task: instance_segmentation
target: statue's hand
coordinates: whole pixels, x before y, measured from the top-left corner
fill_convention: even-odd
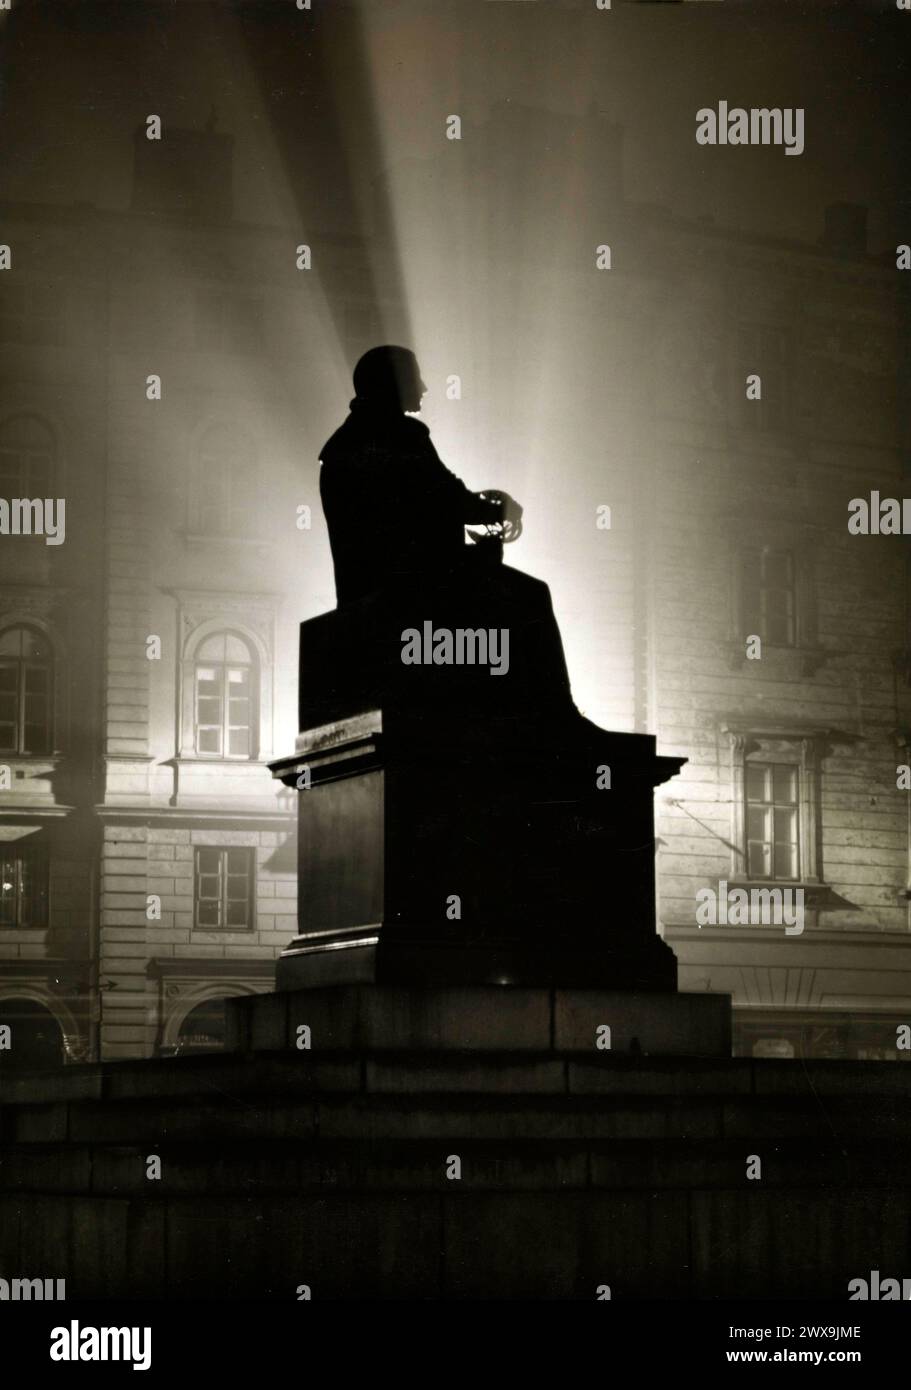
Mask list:
[[[518,538],[522,530],[522,520],[523,510],[520,504],[507,493],[503,491],[490,489],[480,494],[485,500],[498,506],[499,515],[495,523],[501,528],[502,538],[504,542],[508,543]]]

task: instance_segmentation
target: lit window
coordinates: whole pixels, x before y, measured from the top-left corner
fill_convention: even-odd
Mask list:
[[[222,757],[249,758],[255,755],[253,741],[255,661],[246,642],[234,633],[224,632],[207,637],[197,648],[195,670],[195,748],[197,753]]]
[[[52,747],[52,685],[53,665],[51,648],[45,637],[33,629],[22,626],[7,629],[0,634],[0,751],[21,754],[38,754],[50,752]]]
[[[765,763],[748,761],[746,765],[746,856],[749,878],[773,880],[796,880],[799,875],[799,768],[793,764]]]
[[[19,842],[0,842],[0,927],[43,928],[48,925],[48,860],[46,846]]]
[[[198,847],[195,854],[195,901],[194,926],[201,931],[247,931],[253,929],[253,901],[254,853],[252,849],[244,848]]]

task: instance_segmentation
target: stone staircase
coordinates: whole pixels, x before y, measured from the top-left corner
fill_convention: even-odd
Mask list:
[[[678,1054],[690,998],[678,995],[657,1011],[627,997],[537,990],[403,991],[342,987],[232,1002],[228,1052],[207,1056],[71,1067],[53,1073],[0,1075],[0,1277],[65,1277],[68,1297],[299,1298],[305,1285],[314,1299],[595,1299],[606,1285],[614,1299],[757,1297],[846,1299],[850,1278],[911,1274],[911,1070],[898,1063],[764,1061],[718,1056],[726,1014],[703,1012],[703,1056]],[[595,1046],[595,1019],[611,1019],[611,1050]],[[664,1053],[654,1055],[651,1028],[664,1031]],[[746,1177],[752,1155],[761,1161],[761,1177]]]

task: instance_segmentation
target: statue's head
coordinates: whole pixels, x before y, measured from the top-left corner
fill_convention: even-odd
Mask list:
[[[422,396],[426,390],[415,355],[411,350],[399,346],[383,345],[371,349],[360,358],[354,370],[353,380],[356,397],[360,400],[388,408],[411,412],[419,411]]]

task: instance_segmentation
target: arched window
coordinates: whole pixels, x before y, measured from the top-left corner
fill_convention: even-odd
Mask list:
[[[253,442],[244,432],[216,426],[209,430],[202,439],[197,460],[195,491],[191,529],[202,535],[239,537],[256,533],[259,529],[260,499],[256,452]]]
[[[197,753],[221,757],[250,758],[257,754],[255,731],[257,683],[257,664],[255,655],[246,641],[236,633],[225,631],[210,635],[198,645],[195,655],[195,748]]]
[[[51,752],[53,739],[52,681],[53,677],[53,656],[50,644],[43,634],[27,626],[14,626],[0,632],[0,752],[24,754],[38,754]]]
[[[0,1000],[0,1023],[9,1026],[11,1046],[4,1054],[4,1066],[38,1069],[62,1065],[64,1060],[63,1035],[60,1025],[48,1008],[32,999],[19,997]]]
[[[49,427],[37,417],[29,415],[18,415],[8,419],[0,425],[0,496],[8,499],[45,498],[52,495],[55,454],[54,436]]]
[[[192,1008],[181,1023],[176,1046],[175,1052],[182,1055],[207,1053],[224,1049],[225,1042],[226,1016],[224,998],[205,1000]]]

